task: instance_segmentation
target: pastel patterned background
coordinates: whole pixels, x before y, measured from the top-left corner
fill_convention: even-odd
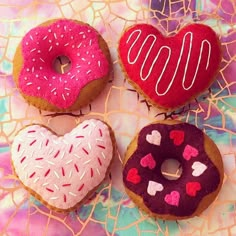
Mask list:
[[[236,235],[236,168],[235,164],[236,142],[236,42],[236,5],[235,0],[129,0],[79,0],[0,0],[0,172],[0,235],[35,235],[80,235],[84,236],[91,235],[101,236],[105,235],[128,236],[181,235]],[[189,122],[204,130],[217,144],[222,154],[225,174],[223,188],[215,202],[199,217],[178,222],[157,220],[151,219],[134,205],[126,195],[122,186],[121,169],[122,159],[128,144],[137,131],[150,122],[157,119],[163,119],[170,116],[174,118]],[[48,19],[64,17],[85,21],[95,27],[102,35],[108,43],[112,56],[114,67],[113,78],[100,96],[88,106],[79,111],[72,114],[54,114],[39,110],[26,104],[16,89],[12,77],[12,61],[17,45],[28,30]],[[13,138],[17,131],[25,125],[37,122],[48,126],[59,134],[65,133],[71,130],[75,125],[83,120],[92,117],[97,117],[109,123],[115,132],[118,148],[110,175],[96,192],[83,206],[68,214],[56,213],[49,210],[27,193],[12,172],[10,161],[10,146]],[[200,22],[210,26],[219,34],[223,50],[223,58],[216,82],[212,85],[211,90],[193,102],[183,110],[178,111],[174,114],[161,114],[157,109],[150,106],[126,81],[119,65],[116,50],[119,38],[125,28],[137,22],[146,22],[154,25],[166,35],[175,34],[181,26],[194,21]]]

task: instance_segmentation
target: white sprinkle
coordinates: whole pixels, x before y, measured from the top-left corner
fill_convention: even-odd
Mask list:
[[[92,132],[92,127],[89,131],[89,136],[90,136]]]
[[[32,73],[34,73],[34,67],[32,67]]]
[[[87,74],[91,73],[91,70],[90,70],[85,73]]]
[[[63,93],[62,96],[62,97],[65,102],[66,100],[66,99]]]
[[[34,167],[41,169],[44,167],[37,165]]]
[[[79,159],[82,158],[76,154],[72,154]]]
[[[46,162],[52,165],[55,165],[55,163],[50,161],[46,160]]]
[[[23,167],[23,170],[25,170],[25,169],[28,165],[29,164],[25,164]]]
[[[43,79],[48,80],[46,76],[43,77],[45,78]]]
[[[65,83],[67,83],[66,79],[64,82]]]
[[[89,33],[92,31],[90,30],[86,31]]]
[[[65,94],[68,96],[71,94],[67,93]]]
[[[42,185],[42,186],[46,186],[50,183],[45,183],[43,184]]]
[[[44,69],[42,68],[44,67],[40,67],[40,70]]]
[[[36,183],[39,179],[39,177],[38,177],[32,182]]]
[[[72,45],[72,48],[75,48],[75,45]]]
[[[45,137],[45,136],[41,131],[40,134],[41,136]]]
[[[101,153],[104,159],[106,159],[105,154],[103,152]]]
[[[40,75],[36,74],[36,78],[40,77],[38,76]]]
[[[72,169],[69,174],[69,178],[73,177],[72,176]]]
[[[32,61],[36,61],[35,57],[34,59],[33,57]]]
[[[81,58],[81,60],[85,61],[85,58]]]
[[[62,38],[65,36],[62,34],[61,37]]]
[[[54,185],[57,190],[59,190],[59,188],[55,183]]]
[[[52,93],[55,95],[58,93],[56,92]]]
[[[53,41],[50,39],[49,42],[50,43]]]
[[[90,39],[89,45],[91,46],[92,44],[92,40]]]
[[[82,35],[80,34],[84,34],[84,32],[80,32],[79,34]]]
[[[92,159],[88,160],[82,164],[84,165],[90,162],[91,160]]]
[[[82,142],[78,142],[76,145],[77,148],[81,143]]]
[[[31,52],[37,51],[36,50],[36,48],[35,48],[30,51]]]
[[[57,89],[55,88],[54,88],[50,91],[53,92]]]
[[[49,51],[49,53],[52,49],[52,46],[50,46]]]
[[[86,173],[86,171],[84,171],[80,178],[81,181],[82,179]]]
[[[31,70],[28,68],[25,70],[28,72]]]
[[[63,159],[65,154],[65,150],[61,156],[61,159]]]
[[[98,168],[96,168],[97,171],[100,176],[100,172]]]
[[[50,200],[55,200],[59,198],[60,197],[51,197]]]
[[[76,47],[79,48],[80,48],[82,44],[82,42]]]
[[[64,30],[66,31],[66,26],[64,26]]]
[[[86,51],[87,56],[89,53],[89,51]]]
[[[93,53],[92,58],[94,58],[94,54]]]
[[[28,41],[27,43],[26,41],[26,45],[29,45]]]
[[[70,77],[72,78],[70,79],[72,79],[76,76],[74,75]]]
[[[56,45],[59,46],[59,43],[57,41]]]
[[[56,33],[54,33],[54,38],[57,39]]]
[[[41,57],[40,59],[41,61],[45,63],[45,62]]]
[[[66,43],[65,45],[64,43],[64,46],[68,46],[69,44],[70,43]]]
[[[66,87],[65,90],[70,90],[70,89]]]
[[[72,37],[71,35],[71,39],[74,39],[73,35]]]
[[[88,146],[91,151],[91,145],[92,144],[88,143]]]
[[[27,86],[32,85],[32,82],[29,82],[26,84]]]
[[[31,34],[30,37],[33,42],[33,38]]]
[[[49,28],[48,32],[52,32],[51,28],[50,30]]]
[[[77,195],[72,192],[69,192],[69,194],[76,197]]]
[[[101,64],[100,59],[98,62],[98,65],[100,68]]]
[[[103,140],[98,138],[96,138],[96,142],[97,141],[103,142]]]
[[[55,176],[59,179],[60,178],[57,172],[55,170],[54,172]]]
[[[41,50],[38,50],[38,53],[41,53]]]
[[[78,65],[77,64],[76,68],[80,68],[82,66]]]
[[[73,160],[72,159],[68,161],[67,160],[66,164],[70,164]]]
[[[76,81],[78,81],[78,78],[76,78]]]
[[[80,73],[80,70],[77,70],[78,73]]]
[[[86,37],[84,34],[83,36],[84,40]]]
[[[40,90],[40,87],[37,87],[37,90]]]
[[[51,87],[52,85],[50,82],[49,86]]]
[[[53,139],[53,141],[52,139],[53,143],[57,145],[58,143],[59,142]]]
[[[61,25],[57,24],[57,28],[61,27],[59,26]]]
[[[47,35],[42,39],[45,40],[46,40],[48,36]]]
[[[27,80],[27,77],[25,77],[24,80]]]
[[[59,81],[62,82],[62,78],[60,77],[59,76]]]
[[[52,76],[52,79],[56,79],[56,76]]]
[[[38,35],[38,32],[36,32],[35,35]]]

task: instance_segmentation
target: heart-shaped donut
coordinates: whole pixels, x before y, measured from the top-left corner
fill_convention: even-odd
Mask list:
[[[68,211],[74,208],[93,190],[102,182],[106,175],[112,159],[114,151],[113,144],[113,140],[110,129],[106,124],[99,120],[92,119],[84,121],[80,124],[69,133],[59,137],[46,128],[40,125],[32,125],[20,130],[14,139],[12,146],[12,162],[14,170],[19,179],[28,190],[38,199],[54,210],[63,211]]]
[[[200,24],[191,24],[181,29],[175,36],[169,37],[165,37],[153,26],[146,24],[137,24],[125,31],[120,40],[118,49],[119,55],[123,68],[127,75],[130,82],[139,91],[151,102],[159,107],[169,110],[173,110],[184,105],[193,98],[206,90],[211,84],[218,70],[221,59],[221,51],[218,37],[214,31],[208,26]]]

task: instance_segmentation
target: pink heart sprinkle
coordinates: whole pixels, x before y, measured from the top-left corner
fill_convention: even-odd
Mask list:
[[[193,157],[196,157],[199,153],[197,149],[190,145],[186,145],[184,150],[183,155],[184,159],[189,160]]]
[[[156,165],[156,162],[153,157],[151,153],[148,154],[141,159],[140,163],[142,167],[148,167],[150,169],[154,169]]]
[[[171,193],[166,195],[164,200],[165,200],[166,203],[170,205],[176,206],[180,205],[179,204],[180,195],[178,191],[172,191]]]

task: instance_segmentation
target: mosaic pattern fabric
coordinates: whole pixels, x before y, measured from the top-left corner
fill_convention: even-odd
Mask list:
[[[236,83],[235,79],[236,69],[236,16],[234,0],[182,0],[178,1],[166,0],[118,0],[102,1],[92,0],[88,1],[66,0],[23,0],[19,1],[11,0],[0,0],[0,156],[0,235],[67,235],[94,235],[98,236],[109,235],[123,236],[128,235],[231,235],[236,235],[235,209],[236,191],[236,168],[235,164],[236,142]],[[149,123],[157,119],[163,119],[171,116],[190,123],[204,130],[215,142],[221,151],[224,164],[225,177],[222,190],[214,203],[199,217],[178,222],[157,220],[152,219],[136,207],[128,197],[124,191],[121,172],[122,160],[128,144],[136,132]],[[114,67],[114,76],[102,94],[89,105],[81,110],[72,114],[58,114],[41,111],[25,103],[16,89],[12,76],[12,61],[17,45],[28,30],[47,20],[62,17],[71,18],[87,22],[97,29],[108,43],[112,56]],[[28,193],[19,182],[13,174],[10,161],[10,147],[15,133],[25,125],[36,123],[40,123],[48,126],[59,134],[65,133],[72,129],[76,124],[87,118],[99,118],[107,122],[114,130],[118,147],[114,162],[109,176],[95,193],[83,206],[68,214],[57,213],[50,211]],[[165,35],[173,35],[181,26],[194,21],[209,25],[219,34],[223,52],[223,58],[216,82],[212,85],[211,90],[184,108],[171,114],[163,114],[157,109],[149,105],[126,81],[119,65],[117,51],[118,41],[124,29],[132,24],[145,22],[154,25]]]

